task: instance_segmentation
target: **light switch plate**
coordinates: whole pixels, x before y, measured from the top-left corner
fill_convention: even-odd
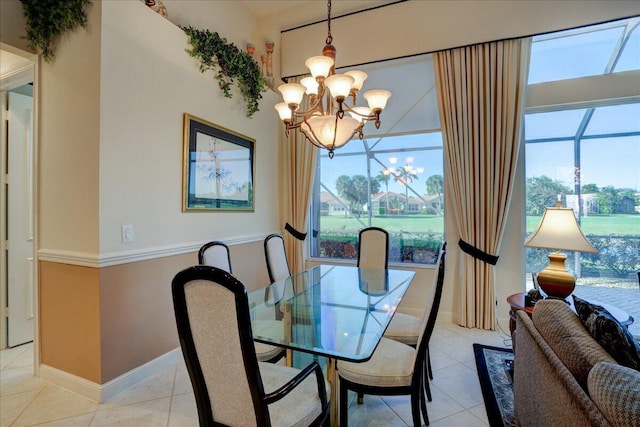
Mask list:
[[[133,242],[134,238],[134,230],[133,225],[122,225],[122,231],[121,229],[122,235],[122,243],[128,243]]]

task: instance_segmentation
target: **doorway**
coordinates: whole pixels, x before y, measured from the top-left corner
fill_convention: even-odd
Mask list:
[[[34,340],[36,313],[36,280],[34,231],[34,163],[35,144],[34,131],[35,126],[34,113],[34,61],[30,54],[10,50],[3,45],[0,50],[0,104],[2,112],[0,163],[1,170],[0,203],[0,240],[2,247],[0,258],[0,297],[2,312],[0,327],[0,349],[17,346]]]

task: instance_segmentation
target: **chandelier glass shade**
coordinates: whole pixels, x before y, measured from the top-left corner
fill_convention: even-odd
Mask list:
[[[363,127],[369,121],[373,121],[376,128],[380,127],[380,115],[392,93],[381,89],[366,91],[363,96],[368,103],[368,107],[356,105],[358,93],[362,88],[367,76],[365,72],[354,70],[339,74],[335,74],[335,65],[336,49],[332,46],[331,25],[331,1],[328,1],[328,35],[321,55],[309,58],[304,62],[312,76],[301,79],[300,83],[286,83],[278,87],[284,101],[274,105],[280,118],[284,122],[286,135],[297,128],[313,146],[329,150],[329,157],[333,158],[334,150],[346,144],[357,134],[361,140],[364,136]],[[308,106],[307,110],[300,110],[303,104]],[[347,102],[350,97],[351,105]]]

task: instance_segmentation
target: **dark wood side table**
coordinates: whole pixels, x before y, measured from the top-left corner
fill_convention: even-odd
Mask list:
[[[519,310],[523,310],[527,313],[529,317],[532,317],[534,306],[525,306],[525,297],[526,293],[516,293],[507,297],[507,301],[510,306],[509,318],[510,316],[509,325],[510,333],[513,337],[513,332],[516,327],[516,312]]]
[[[526,292],[513,294],[507,297],[507,301],[510,306],[509,318],[510,316],[509,326],[511,336],[516,327],[516,312],[519,310],[524,310],[530,318],[532,316],[535,305],[529,306],[525,306],[525,298]],[[594,300],[589,300],[588,302],[599,305],[603,307],[624,326],[630,325],[634,322],[634,318],[626,312],[616,307]],[[567,301],[574,312],[575,310],[573,298],[569,297],[568,296]]]

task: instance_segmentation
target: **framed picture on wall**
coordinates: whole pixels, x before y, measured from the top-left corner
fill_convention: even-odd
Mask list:
[[[255,167],[254,158],[255,140],[186,113],[183,120],[184,132],[183,147],[183,211],[254,211],[254,190],[253,179]]]

